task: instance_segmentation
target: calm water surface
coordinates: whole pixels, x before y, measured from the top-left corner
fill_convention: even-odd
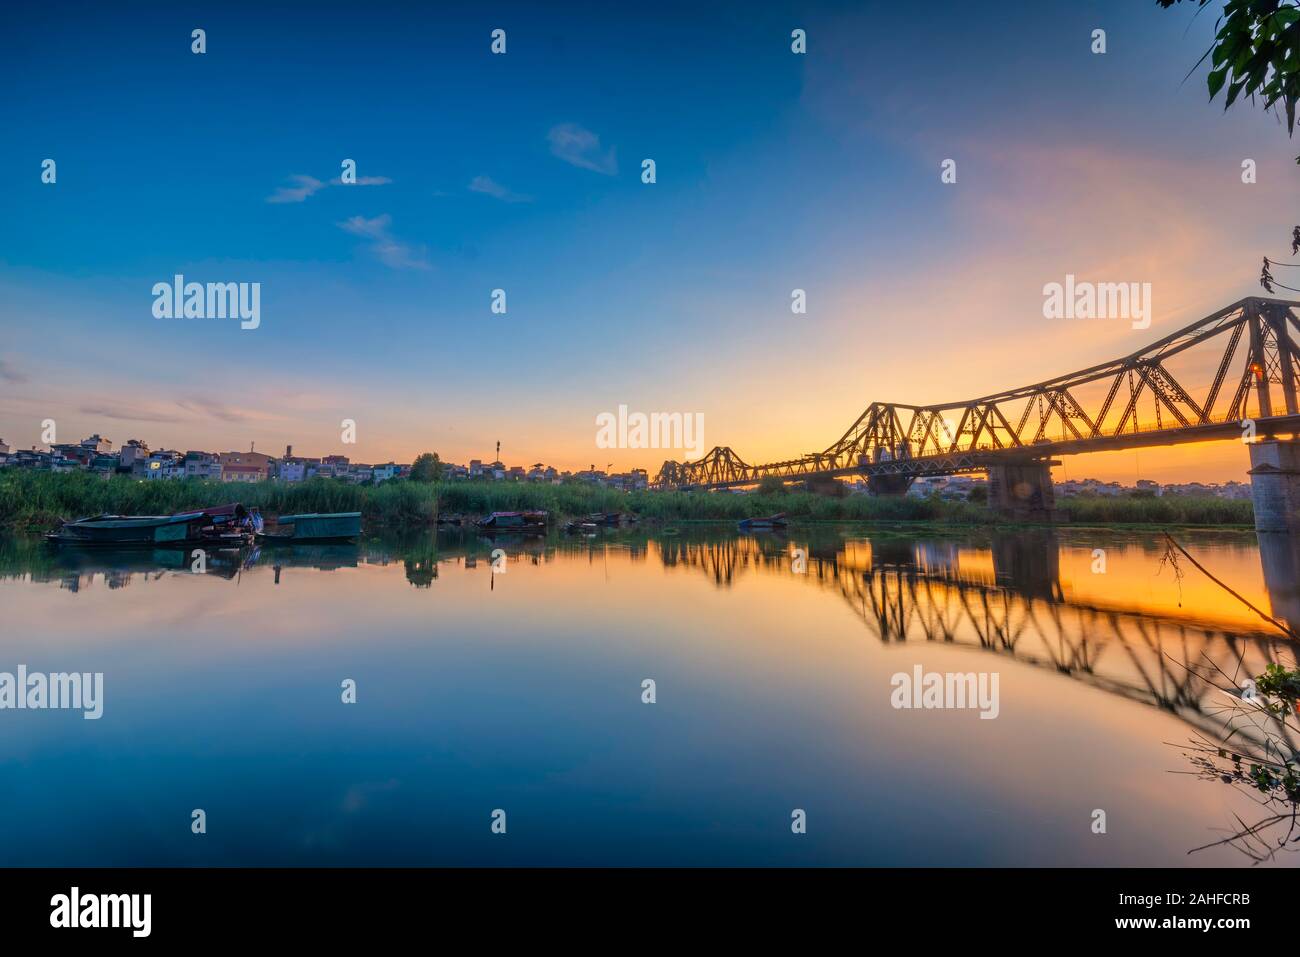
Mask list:
[[[730,529],[683,527],[678,531],[535,539],[448,535],[214,557],[200,576],[177,551],[56,551],[30,539],[0,540],[0,671],[103,671],[105,705],[98,722],[69,711],[0,711],[0,865],[516,864],[1247,865],[1251,860],[1227,846],[1187,855],[1257,808],[1240,787],[1194,777],[1178,743],[1222,729],[1221,695],[1188,675],[1185,665],[1206,661],[1255,674],[1270,660],[1295,667],[1295,646],[1184,562],[1180,581],[1155,534],[1072,530],[956,535],[828,527],[745,537]],[[1204,565],[1264,611],[1298,620],[1294,546],[1261,548],[1252,534],[1188,532],[1179,537]],[[927,672],[998,672],[1001,713],[992,721],[971,710],[894,710],[890,677],[920,665]],[[191,834],[191,809],[206,810],[208,834]],[[806,810],[807,834],[791,834],[791,811]],[[357,681],[357,704],[342,704],[340,682]],[[491,813],[506,810],[507,834],[490,833]],[[1106,810],[1107,834],[1091,833],[1093,809]],[[644,678],[656,681],[657,703],[641,703]],[[505,551],[504,572],[493,573],[492,549]],[[1094,573],[1097,548],[1105,549],[1106,573]]]

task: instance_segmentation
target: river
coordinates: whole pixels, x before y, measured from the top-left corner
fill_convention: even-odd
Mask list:
[[[183,551],[67,551],[27,538],[0,538],[0,671],[103,673],[101,717],[87,721],[78,710],[0,709],[0,865],[767,865],[1249,865],[1252,857],[1229,845],[1188,852],[1225,836],[1236,815],[1263,817],[1248,786],[1199,774],[1184,746],[1197,735],[1218,741],[1232,697],[1196,675],[1209,663],[1236,677],[1258,674],[1269,661],[1296,667],[1295,644],[1185,560],[1172,565],[1158,533],[1074,529],[954,532],[827,526],[745,536],[727,527],[683,527],[507,539],[457,531],[339,545],[212,554],[198,572]],[[1207,569],[1263,612],[1297,621],[1295,547],[1260,547],[1253,533],[1186,531],[1178,539]],[[929,708],[908,683],[929,675],[969,675],[986,696]],[[1267,866],[1294,864],[1286,852],[1265,856]]]

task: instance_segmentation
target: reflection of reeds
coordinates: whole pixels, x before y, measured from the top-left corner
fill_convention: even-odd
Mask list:
[[[1275,661],[1267,664],[1263,672],[1242,683],[1240,671],[1244,659],[1238,659],[1237,674],[1231,675],[1206,656],[1206,666],[1186,666],[1192,677],[1219,691],[1229,703],[1216,713],[1226,714],[1224,733],[1218,745],[1198,732],[1183,750],[1201,780],[1216,780],[1245,790],[1253,801],[1271,812],[1251,825],[1234,812],[1235,826],[1225,838],[1192,849],[1189,853],[1220,846],[1232,846],[1258,863],[1272,859],[1279,850],[1295,850],[1298,807],[1300,787],[1296,764],[1300,757],[1296,742],[1300,727],[1294,724],[1300,692],[1300,669],[1290,670]],[[1181,587],[1180,555],[1221,589],[1292,640],[1300,637],[1289,625],[1267,614],[1210,572],[1167,532],[1165,549],[1160,565],[1171,564]],[[1286,831],[1279,838],[1275,830],[1286,823]]]
[[[1195,677],[1223,693],[1226,703],[1219,713],[1225,715],[1224,735],[1218,743],[1198,733],[1181,747],[1193,770],[1189,772],[1204,781],[1218,781],[1239,789],[1268,813],[1252,823],[1234,812],[1235,825],[1220,839],[1191,849],[1188,854],[1220,846],[1232,846],[1256,863],[1268,861],[1281,851],[1295,851],[1300,840],[1300,778],[1297,774],[1298,753],[1296,743],[1300,728],[1296,723],[1296,688],[1300,686],[1300,670],[1290,671],[1274,663],[1239,689],[1237,676],[1231,676],[1212,661],[1207,668],[1188,668]]]

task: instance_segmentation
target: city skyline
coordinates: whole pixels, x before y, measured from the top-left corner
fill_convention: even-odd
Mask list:
[[[357,422],[356,459],[409,461],[425,450],[455,462],[487,457],[498,439],[521,462],[656,470],[681,450],[598,449],[596,416],[622,406],[703,415],[705,448],[725,444],[753,463],[825,449],[871,401],[947,402],[1049,377],[1134,350],[1233,301],[1256,293],[1259,257],[1285,255],[1294,145],[1269,117],[1208,105],[1200,77],[1181,82],[1209,41],[1214,21],[1112,2],[1089,10],[1044,10],[1032,4],[949,12],[953,29],[936,38],[905,14],[780,7],[692,12],[693,31],[612,13],[598,23],[573,13],[513,10],[355,22],[348,7],[321,4],[310,23],[272,7],[265,35],[234,14],[166,11],[127,34],[97,9],[51,33],[48,11],[21,9],[0,50],[15,66],[15,146],[1,157],[13,226],[0,241],[0,434],[16,449],[39,444],[42,420],[55,419],[61,439],[102,431],[176,448],[336,448],[342,419]],[[1228,443],[1070,457],[1056,474],[1134,481],[1242,480],[1249,463],[1239,447]],[[1112,320],[1045,320],[1042,287],[1070,276],[1152,284],[1155,317],[1146,330]],[[261,324],[155,317],[151,288],[179,274],[198,281],[261,283]],[[919,77],[901,68],[918,44],[930,47],[932,67]],[[489,32],[507,29],[508,54],[490,54]],[[791,28],[807,30],[808,54],[791,55]],[[86,81],[112,62],[116,83],[102,89]],[[207,30],[207,53],[191,55],[190,31]],[[58,182],[41,183],[41,162],[57,159]],[[793,289],[807,291],[807,313],[790,313]],[[339,183],[345,158],[356,161],[356,184]],[[1093,54],[1089,37],[1106,28],[1107,53]],[[642,159],[656,160],[657,182],[641,182]],[[1257,183],[1240,181],[1245,158],[1258,164]],[[508,293],[506,314],[491,312],[494,289]],[[939,178],[947,158],[956,159],[956,183]]]

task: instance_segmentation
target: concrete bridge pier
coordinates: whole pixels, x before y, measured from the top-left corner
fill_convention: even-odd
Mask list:
[[[879,496],[901,496],[906,494],[913,481],[913,476],[897,474],[889,474],[887,475],[872,475],[868,477],[868,489],[871,494]]]
[[[1249,444],[1251,464],[1250,474],[1256,531],[1262,533],[1287,533],[1300,537],[1300,440],[1262,439]]]
[[[989,465],[988,505],[995,511],[1015,521],[1038,522],[1054,522],[1062,517],[1055,504],[1054,489],[1050,472],[1051,466],[1061,463],[1042,459]]]

